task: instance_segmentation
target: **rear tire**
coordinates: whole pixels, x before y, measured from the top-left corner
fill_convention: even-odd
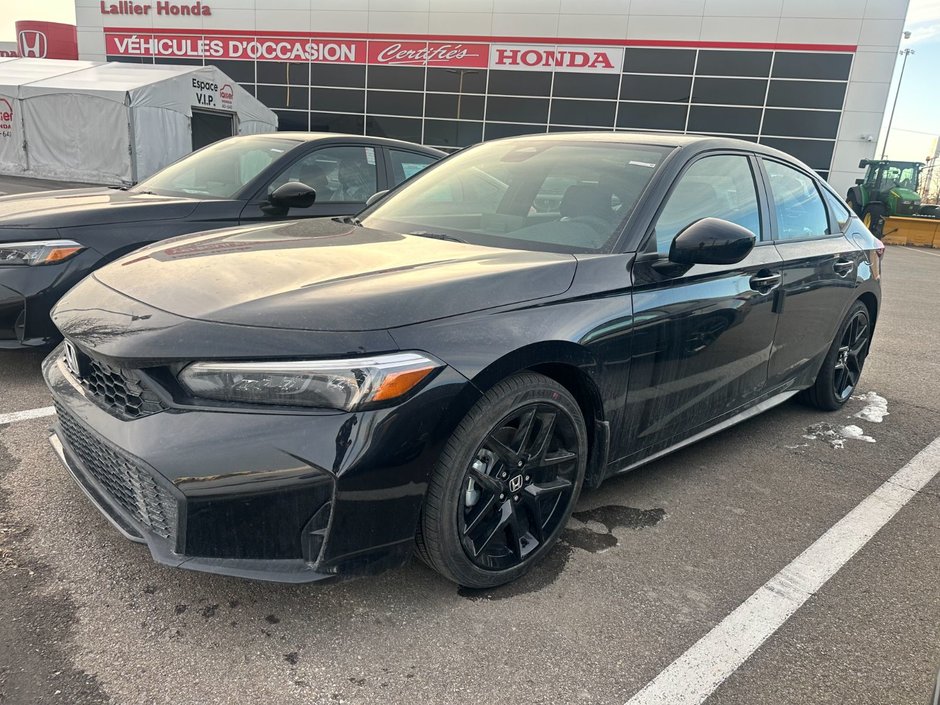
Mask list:
[[[871,322],[868,308],[861,301],[856,301],[841,324],[812,387],[799,392],[798,399],[806,404],[822,410],[833,411],[841,409],[855,391],[869,349],[871,338]]]
[[[883,224],[886,213],[885,206],[881,203],[870,203],[863,209],[862,220],[865,225],[873,235],[880,238],[883,230]]]
[[[491,588],[519,578],[551,551],[564,528],[579,495],[585,473],[588,450],[586,426],[577,401],[562,385],[540,374],[525,372],[507,378],[490,389],[465,416],[446,444],[431,477],[416,537],[417,552],[422,560],[445,577],[467,588]]]

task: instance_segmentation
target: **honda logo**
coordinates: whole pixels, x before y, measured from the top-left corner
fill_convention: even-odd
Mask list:
[[[509,490],[514,493],[519,491],[523,487],[524,480],[522,475],[518,475],[510,479],[509,486]]]
[[[20,56],[30,58],[45,58],[47,54],[48,45],[46,34],[38,30],[23,30],[19,32],[18,43]]]
[[[78,355],[74,344],[69,341],[65,341],[64,352],[64,358],[66,367],[71,374],[76,378],[80,378],[80,368]]]

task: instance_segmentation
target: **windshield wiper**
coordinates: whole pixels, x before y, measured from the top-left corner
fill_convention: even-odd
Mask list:
[[[414,232],[407,233],[411,235],[454,242],[466,244],[466,241],[454,236],[442,233],[423,231],[414,231]]]

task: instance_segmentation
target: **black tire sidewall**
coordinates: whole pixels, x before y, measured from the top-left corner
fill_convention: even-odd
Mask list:
[[[581,411],[576,401],[564,387],[545,376],[533,373],[522,373],[502,381],[484,395],[462,421],[449,440],[432,476],[429,498],[422,516],[422,542],[433,567],[462,586],[477,588],[494,587],[517,579],[537,563],[554,547],[578,499],[584,478],[588,453],[587,433]],[[495,425],[519,407],[533,402],[554,405],[572,418],[579,445],[579,466],[572,496],[555,532],[520,565],[501,571],[487,571],[473,563],[465,552],[459,536],[458,521],[459,499],[463,486],[466,471],[482,441]],[[439,500],[431,502],[432,493]]]

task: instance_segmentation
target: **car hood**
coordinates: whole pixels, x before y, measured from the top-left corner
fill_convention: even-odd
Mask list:
[[[176,238],[142,249],[99,270],[94,276],[105,285],[154,308],[188,318],[247,326],[332,331],[358,331],[386,329],[561,294],[570,287],[576,267],[575,257],[568,255],[493,248],[381,231],[324,219],[229,229]]]
[[[187,217],[200,202],[195,199],[156,195],[104,188],[88,188],[30,193],[0,197],[0,228],[62,228],[77,226],[112,224],[157,219],[165,220]]]

